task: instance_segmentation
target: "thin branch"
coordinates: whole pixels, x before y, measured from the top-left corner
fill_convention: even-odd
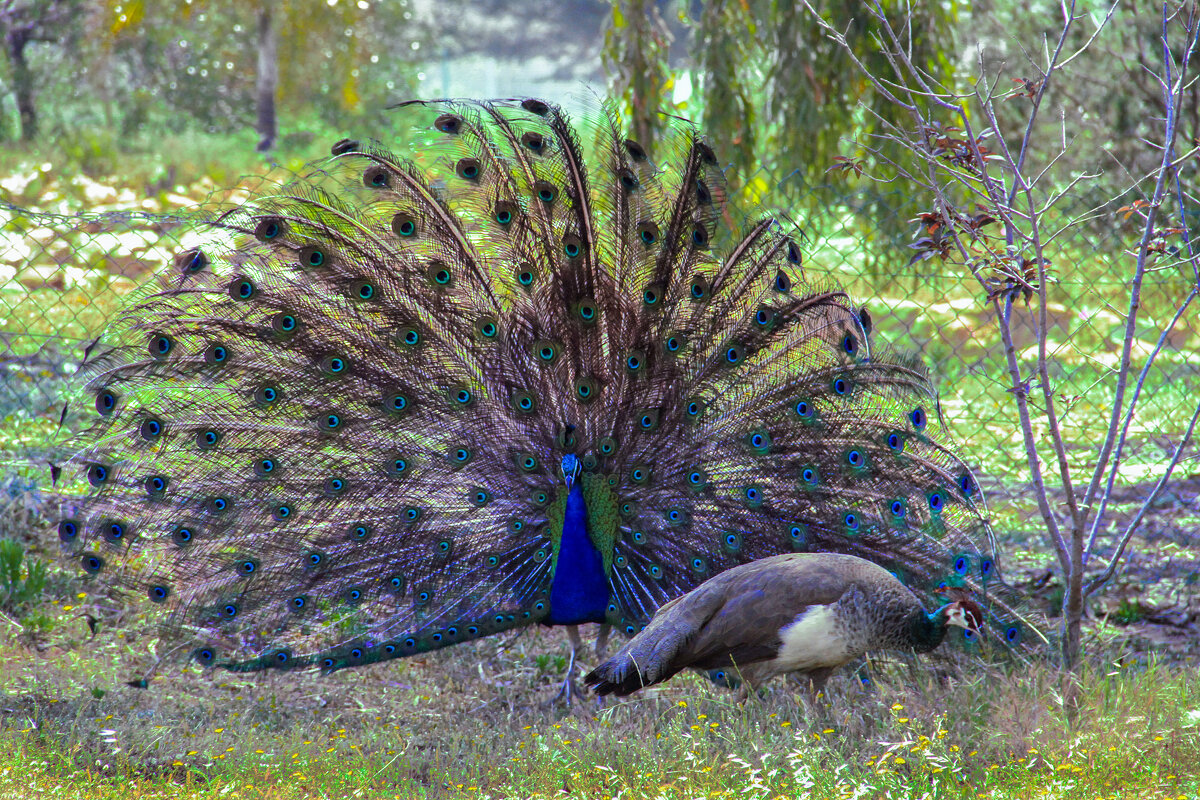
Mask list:
[[[1180,461],[1183,450],[1190,442],[1200,416],[1200,404],[1198,404],[1184,435],[1176,447],[1165,472],[1129,524],[1119,541],[1116,551],[1109,560],[1108,564],[1102,573],[1089,581],[1084,591],[1084,596],[1089,596],[1104,585],[1112,576],[1122,559],[1126,548],[1148,510],[1167,484],[1175,467]]]
[[[1156,358],[1164,347],[1169,335],[1192,302],[1200,293],[1200,289],[1193,287],[1167,327],[1162,332],[1154,349],[1140,372],[1131,401],[1121,428],[1119,440],[1104,492],[1100,499],[1101,503],[1093,518],[1084,560],[1085,565],[1094,551],[1099,529],[1114,487],[1120,464],[1121,453],[1134,416],[1134,409],[1149,372]]]
[[[1105,472],[1110,468],[1109,461],[1117,445],[1120,419],[1129,376],[1131,354],[1150,244],[1155,235],[1157,215],[1166,193],[1167,180],[1173,160],[1173,147],[1176,131],[1178,105],[1182,102],[1182,94],[1165,98],[1167,117],[1165,126],[1163,155],[1139,244],[1134,275],[1130,285],[1130,298],[1112,413],[1107,434],[1100,450],[1091,480],[1084,498],[1084,506],[1089,508],[1094,501]],[[1164,6],[1162,40],[1168,89],[1173,82],[1170,78],[1172,60],[1167,37],[1167,14]],[[1115,459],[1110,469],[1115,473],[1119,462]],[[1098,516],[1093,521],[1093,532],[1100,523]],[[1195,41],[1196,31],[1192,31],[1192,45]],[[1120,443],[1124,444],[1124,436],[1119,436]],[[1187,52],[1191,54],[1190,45]]]

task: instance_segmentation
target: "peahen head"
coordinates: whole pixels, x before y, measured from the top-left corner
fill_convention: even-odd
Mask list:
[[[969,598],[960,598],[943,607],[940,611],[944,616],[946,626],[960,627],[982,637],[984,617],[981,607],[973,600]]]
[[[959,596],[932,612],[918,612],[912,619],[912,625],[908,628],[909,642],[918,652],[927,652],[939,646],[952,626],[963,629],[967,638],[971,640],[982,637],[983,631],[984,615],[982,609],[972,598]]]

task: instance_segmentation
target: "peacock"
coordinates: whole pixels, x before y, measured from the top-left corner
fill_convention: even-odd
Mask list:
[[[663,605],[645,629],[637,634],[619,653],[589,673],[584,680],[600,694],[626,695],[668,679],[684,669],[731,670],[741,681],[741,701],[773,676],[793,671],[804,677],[815,695],[834,671],[871,651],[903,649],[923,653],[939,647],[951,626],[977,636],[985,621],[981,607],[969,596],[958,595],[931,613],[891,572],[856,556],[828,553],[792,553],[766,558],[734,567],[708,580],[694,590]]]
[[[933,387],[919,362],[871,343],[871,315],[836,286],[805,278],[800,247],[777,215],[732,203],[715,153],[691,124],[674,119],[655,159],[624,133],[619,113],[603,105],[578,124],[549,101],[514,100],[401,103],[401,149],[346,138],[332,146],[331,157],[202,225],[165,274],[135,297],[86,353],[78,404],[88,420],[61,465],[59,540],[87,577],[144,596],[177,649],[201,666],[240,671],[312,668],[327,672],[418,654],[533,624],[568,627],[574,663],[580,624],[601,623],[601,648],[610,626],[631,637],[667,602],[732,567],[787,552],[843,553],[873,560],[926,599],[938,586],[963,586],[980,596],[999,641],[1018,643],[1027,627],[1002,595],[996,546],[977,481],[949,444]]]

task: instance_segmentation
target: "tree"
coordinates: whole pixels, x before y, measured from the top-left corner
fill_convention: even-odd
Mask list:
[[[13,88],[20,121],[20,137],[22,141],[31,141],[36,137],[39,127],[35,98],[35,78],[27,60],[26,47],[35,42],[51,43],[62,42],[65,31],[78,19],[82,8],[79,0],[29,0],[23,3],[16,0],[0,0],[0,33],[3,37],[5,54],[11,68]]]
[[[670,108],[670,94],[673,82],[667,61],[671,35],[653,0],[628,0],[613,3],[611,20],[605,34],[604,61],[617,95],[625,100],[625,117],[631,120],[631,133],[633,138],[652,152],[656,141],[666,125],[662,113]]]
[[[278,82],[277,40],[272,18],[272,11],[269,3],[264,3],[258,11],[257,84],[257,131],[262,137],[257,148],[260,152],[268,151],[273,147],[277,131],[275,100]]]
[[[1120,174],[1131,178],[1114,197],[1079,212],[1074,201],[1104,188],[1095,166],[1113,155],[1076,132],[1087,129],[1086,109],[1076,111],[1074,86],[1096,73],[1086,59],[1107,31],[1110,15],[1093,22],[1069,0],[1061,6],[1057,29],[1041,43],[1028,42],[1022,71],[1009,71],[1004,63],[981,58],[981,73],[965,90],[934,81],[910,55],[905,26],[896,27],[878,8],[870,16],[888,63],[885,70],[861,60],[840,31],[826,22],[824,32],[850,54],[858,70],[896,112],[859,144],[876,157],[875,180],[901,182],[926,205],[916,216],[922,228],[913,259],[939,258],[966,268],[977,281],[981,299],[993,309],[1010,397],[1047,543],[1057,559],[1065,582],[1061,652],[1064,668],[1075,672],[1081,664],[1084,600],[1107,583],[1118,570],[1133,535],[1189,451],[1200,415],[1200,403],[1169,444],[1167,458],[1157,466],[1152,486],[1121,531],[1111,517],[1130,428],[1149,394],[1168,387],[1160,358],[1170,337],[1200,293],[1200,252],[1188,213],[1200,202],[1186,179],[1200,150],[1186,135],[1186,114],[1196,107],[1199,90],[1193,73],[1200,36],[1200,9],[1194,3],[1166,4],[1157,13],[1157,60],[1142,63],[1158,96],[1163,116],[1149,120],[1136,164],[1121,164]],[[1118,362],[1089,385],[1072,385],[1050,333],[1049,306],[1072,301],[1051,271],[1070,232],[1101,224],[1116,229],[1136,221],[1123,250],[1104,266],[1124,278]],[[1018,348],[1013,332],[1023,304],[1035,334],[1035,347]],[[1146,307],[1146,291],[1152,285],[1175,307],[1164,312]],[[1070,113],[1060,99],[1052,122],[1043,126],[1042,115],[1054,97],[1071,99]],[[1069,322],[1068,342],[1090,322],[1086,317]],[[1095,305],[1116,312],[1112,297],[1095,294]],[[1154,341],[1139,355],[1135,342],[1150,333]],[[1082,432],[1067,443],[1070,425]]]
[[[614,24],[606,40],[605,57],[615,77],[613,90],[632,109],[635,130],[655,131],[657,113],[688,113],[700,124],[717,151],[734,167],[728,175],[731,189],[760,194],[769,187],[772,201],[798,210],[813,209],[844,200],[845,188],[831,183],[827,173],[840,151],[841,138],[858,130],[870,131],[893,118],[896,110],[874,93],[870,81],[853,67],[852,56],[875,69],[886,66],[886,57],[864,24],[873,5],[865,0],[819,0],[813,8],[827,24],[843,33],[849,52],[837,46],[795,4],[773,0],[715,0],[686,6],[697,15],[680,14],[690,30],[689,58],[677,71],[689,73],[700,102],[676,110],[669,101],[673,80],[666,61],[665,31],[653,0],[619,0],[614,3]],[[911,22],[910,57],[934,78],[948,77],[954,70],[947,54],[954,52],[957,2],[913,4]],[[871,235],[897,238],[905,234],[886,198],[877,194],[859,208],[859,220],[870,221]],[[906,19],[908,4],[889,2],[884,13],[890,20]]]

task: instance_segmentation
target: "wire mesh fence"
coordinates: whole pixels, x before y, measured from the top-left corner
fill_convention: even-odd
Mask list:
[[[51,457],[61,409],[86,346],[100,334],[131,292],[169,269],[188,232],[247,195],[246,182],[237,189],[197,203],[182,195],[159,195],[155,206],[130,194],[108,193],[93,211],[59,214],[0,204],[0,432],[3,448],[28,460]],[[930,369],[940,392],[940,408],[965,457],[977,467],[993,496],[1019,496],[1029,473],[994,311],[980,283],[963,266],[936,258],[915,258],[903,239],[879,233],[916,230],[914,199],[900,192],[885,196],[845,190],[840,200],[801,220],[807,276],[837,282],[870,311],[874,345],[914,352]],[[1055,240],[1051,263],[1054,279],[1046,314],[1050,374],[1071,449],[1085,467],[1109,424],[1117,364],[1123,340],[1133,257],[1128,251],[1139,232],[1110,213],[1111,226],[1077,226]],[[1200,350],[1200,322],[1190,314],[1166,332],[1164,348],[1150,377],[1132,428],[1120,478],[1133,486],[1156,475],[1187,424],[1200,383],[1194,353]],[[1133,352],[1136,360],[1150,353],[1190,286],[1190,272],[1166,253],[1149,278]],[[1017,356],[1026,369],[1036,360],[1038,321],[1036,302],[1014,309]],[[5,485],[15,498],[34,487],[29,477]]]

